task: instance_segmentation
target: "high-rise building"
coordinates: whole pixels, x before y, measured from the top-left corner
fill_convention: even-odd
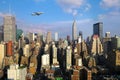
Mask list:
[[[9,41],[7,44],[7,56],[12,56],[13,54],[13,45],[12,41]]]
[[[72,50],[70,46],[68,46],[66,50],[66,69],[70,69],[72,65]]]
[[[58,34],[59,33],[55,32],[55,41],[58,41]]]
[[[43,55],[42,56],[42,60],[41,64],[42,62],[42,67],[45,68],[49,69],[50,63],[50,55],[49,54],[45,54]]]
[[[50,43],[52,41],[52,37],[51,32],[48,32],[46,38],[46,43]]]
[[[70,37],[71,36],[67,35],[67,41],[70,42]]]
[[[72,27],[72,40],[77,40],[77,32],[76,21],[74,20]]]
[[[13,16],[5,16],[4,19],[4,26],[3,30],[4,34],[4,41],[6,42],[11,41],[15,42],[16,40],[16,30],[17,26],[16,28],[15,17]]]
[[[16,40],[18,41],[20,39],[23,32],[21,29],[17,29],[16,34]]]
[[[57,57],[57,46],[56,48],[55,44],[52,45],[53,55],[53,64],[58,64]]]
[[[3,41],[3,26],[0,26],[0,42]]]
[[[106,38],[110,38],[110,32],[106,32],[105,35]]]
[[[31,56],[30,55],[30,46],[27,44],[26,44],[23,49],[23,54],[27,57]]]
[[[10,65],[10,69],[7,70],[7,76],[8,80],[26,80],[27,70],[27,68],[25,67],[22,68],[21,66],[19,69],[18,65],[14,64],[16,65]]]
[[[101,22],[97,22],[99,23],[93,24],[93,35],[98,35],[102,41],[103,35],[103,23]]]
[[[35,34],[34,33],[30,33],[28,34],[29,40],[29,42],[33,42],[35,39]]]
[[[4,44],[0,44],[0,70],[3,66],[3,62],[5,55],[5,45]]]
[[[116,37],[112,37],[111,40],[111,45],[113,46],[111,46],[113,51],[113,49],[120,49],[120,37],[118,36],[114,36]]]
[[[103,52],[103,47],[99,38],[98,35],[94,35],[93,37],[92,44],[91,48],[92,47],[91,49],[91,53],[94,55],[98,54],[102,54]]]
[[[113,51],[108,54],[107,62],[107,66],[111,69],[110,70],[118,72],[120,71],[120,50],[118,50],[120,49]]]

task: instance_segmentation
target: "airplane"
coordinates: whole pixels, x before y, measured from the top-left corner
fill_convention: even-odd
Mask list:
[[[34,12],[33,11],[32,16],[38,16],[44,13],[42,12]]]

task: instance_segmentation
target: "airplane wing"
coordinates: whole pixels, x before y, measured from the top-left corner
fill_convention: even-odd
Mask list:
[[[35,12],[30,15],[35,16],[36,16],[36,13]]]

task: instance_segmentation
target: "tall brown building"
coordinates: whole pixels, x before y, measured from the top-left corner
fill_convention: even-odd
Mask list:
[[[92,41],[91,49],[91,53],[94,55],[99,54],[99,55],[103,52],[103,48],[99,37],[97,36],[99,35],[94,35]]]
[[[7,44],[7,56],[12,56],[13,54],[13,49],[12,45],[13,47],[12,41],[9,41]]]
[[[52,37],[51,32],[48,32],[46,38],[46,43],[50,43],[52,41]]]
[[[78,54],[83,58],[85,58],[88,54],[87,47],[85,41],[80,42],[82,43],[77,43],[76,46],[77,50],[77,54]]]

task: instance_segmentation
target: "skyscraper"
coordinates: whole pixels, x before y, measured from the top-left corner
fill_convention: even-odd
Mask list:
[[[4,29],[3,27],[4,35],[4,41],[6,42],[11,41],[15,42],[16,40],[16,28],[15,17],[13,16],[8,15],[4,17]]]
[[[0,41],[3,41],[3,26],[4,25],[0,26]]]
[[[46,38],[46,42],[49,43],[52,41],[52,37],[51,32],[48,32]]]
[[[55,41],[58,41],[58,34],[59,33],[55,32]]]
[[[71,46],[68,46],[66,50],[66,69],[70,69],[70,68],[72,65],[72,51]]]
[[[0,70],[3,66],[3,60],[5,56],[5,45],[4,44],[0,44]]]
[[[77,40],[77,32],[76,21],[74,20],[72,27],[72,40]]]
[[[106,32],[105,35],[106,38],[110,38],[110,32]]]
[[[99,23],[93,24],[93,35],[98,35],[102,41],[103,35],[103,23],[101,22],[97,22]]]
[[[91,53],[95,56],[97,54],[101,55],[103,51],[103,48],[100,40],[98,36],[99,35],[94,35],[92,40]]]

